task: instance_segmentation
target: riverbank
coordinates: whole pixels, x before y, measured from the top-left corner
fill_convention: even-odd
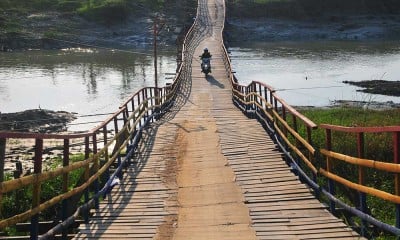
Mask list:
[[[395,40],[400,39],[400,15],[384,15],[380,16],[360,15],[358,16],[340,16],[342,17],[333,16],[329,18],[321,18],[317,20],[296,20],[272,18],[239,18],[235,17],[229,18],[226,30],[228,41],[233,47],[239,43],[254,41],[307,41],[330,40],[362,41],[383,40]]]
[[[243,0],[239,0],[234,2],[228,2],[227,25],[228,40],[232,43],[248,41],[304,41],[327,40],[386,40],[400,39],[400,2],[396,2],[385,0],[380,1],[368,0],[354,0],[350,2],[342,0],[333,0],[319,1],[315,0],[301,1],[255,1],[250,3]]]
[[[167,45],[172,46],[176,45],[179,38],[192,23],[196,8],[191,4],[192,0],[188,0],[181,2],[174,2],[158,10],[157,12],[150,9],[138,10],[137,3],[132,3],[136,8],[132,6],[123,18],[116,21],[106,21],[109,17],[106,11],[103,20],[101,14],[94,19],[87,17],[76,10],[66,11],[62,11],[55,9],[42,9],[38,8],[24,9],[25,8],[17,9],[13,8],[9,10],[0,12],[0,50],[5,51],[37,49],[56,49],[82,47],[87,48],[137,49],[138,48],[151,48],[154,39],[153,28],[156,14],[159,22],[159,26],[163,25],[163,30],[159,32],[157,38],[160,45]],[[168,15],[163,13],[168,11]],[[111,7],[108,11],[112,11]]]

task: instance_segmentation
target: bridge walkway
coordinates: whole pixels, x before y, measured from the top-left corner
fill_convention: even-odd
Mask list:
[[[147,128],[132,167],[128,169],[119,185],[114,188],[112,196],[101,204],[100,208],[94,212],[89,224],[82,225],[76,239],[100,238],[105,239],[227,239],[231,240],[252,239],[360,239],[359,235],[350,229],[341,221],[328,212],[325,206],[317,200],[307,186],[301,183],[285,162],[277,147],[258,122],[245,116],[232,104],[231,85],[226,73],[221,46],[224,17],[224,5],[222,0],[200,0],[198,21],[209,24],[198,38],[199,43],[194,50],[190,71],[185,82],[181,86],[179,95],[173,109],[160,120]],[[206,46],[213,55],[213,72],[206,79],[200,70],[198,57]]]

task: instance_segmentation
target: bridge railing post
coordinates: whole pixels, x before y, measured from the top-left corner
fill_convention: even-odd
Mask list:
[[[286,122],[287,122],[286,112],[286,108],[283,104],[281,107],[282,114],[281,112],[282,119]],[[286,138],[288,135],[288,131],[285,127],[283,130],[283,132]]]
[[[106,124],[103,128],[103,143],[105,147],[108,143],[108,139],[107,139],[108,137],[107,126]],[[104,161],[107,163],[109,160],[109,152],[108,148],[105,148],[104,151]],[[107,170],[105,172],[105,178],[108,179],[109,179],[110,174],[110,170],[108,167]]]
[[[267,103],[268,105],[268,88],[266,87],[264,87],[264,92],[265,104],[265,108],[268,108]]]
[[[329,151],[333,150],[332,149],[332,133],[330,129],[326,129],[326,149]],[[331,195],[334,196],[336,191],[335,190],[335,185],[333,180],[332,179],[328,179],[328,190]],[[332,162],[330,158],[330,157],[327,156],[326,163],[326,168],[328,173],[332,172],[333,168]],[[335,212],[335,202],[332,200],[331,199],[329,203],[330,211],[334,214]]]
[[[393,145],[394,159],[394,163],[399,164],[400,164],[400,132],[394,132],[393,135]],[[395,195],[399,196],[400,194],[400,174],[396,172],[395,177]],[[400,204],[396,204],[396,227],[399,228],[400,228]]]
[[[145,104],[147,99],[147,93],[145,89],[143,89],[142,93],[141,91],[142,97],[142,103]],[[148,113],[146,110],[146,114],[145,112],[143,119],[143,123],[145,122],[148,117]],[[148,106],[148,101],[147,104]]]
[[[264,104],[262,100],[263,96],[262,86],[259,84],[258,83],[258,88],[257,92],[258,94],[257,99],[257,103],[263,108],[264,108]]]
[[[0,183],[4,181],[4,166],[5,162],[6,144],[6,138],[0,138]],[[1,201],[1,197],[0,195],[0,199]]]
[[[248,114],[249,106],[249,87],[248,85],[245,89],[245,104],[246,114]]]
[[[97,153],[97,132],[94,132],[92,136],[93,146],[93,155],[96,155]],[[94,159],[93,166],[95,174],[99,169],[99,157],[95,157]],[[94,184],[94,192],[96,195],[99,191],[99,180],[98,178],[94,181],[93,186]],[[95,198],[95,209],[99,209],[99,199],[97,198]]]
[[[88,136],[86,136],[84,140],[85,142],[85,159],[88,159],[90,155],[90,140]],[[90,176],[90,167],[88,164],[85,168],[84,177],[85,182],[87,182]],[[88,223],[89,221],[90,208],[87,208],[85,212],[83,214],[85,223]],[[84,202],[87,203],[89,202],[89,188],[86,188],[84,192]]]
[[[308,126],[306,127],[307,135],[307,142],[311,145],[313,145],[312,134],[312,127]],[[315,162],[316,156],[310,152],[309,153],[309,158],[311,162]],[[314,171],[312,174],[314,183],[317,183],[317,175]],[[317,189],[316,188],[315,193],[316,197],[319,198],[320,191]]]
[[[70,158],[69,156],[70,152],[69,147],[70,149],[70,140],[68,139],[64,139],[63,154],[63,167],[65,167],[69,166]],[[65,221],[68,217],[68,201],[69,200],[65,199],[62,202],[62,221]],[[62,192],[64,193],[68,192],[69,180],[69,172],[67,172],[63,174],[63,181]],[[62,239],[67,239],[68,235],[68,231],[67,229],[63,229],[62,235]]]
[[[118,119],[117,115],[114,119],[114,126],[115,134],[116,136],[119,132]],[[119,153],[117,159],[117,164],[118,168],[120,166],[122,161],[121,159],[121,155]],[[121,178],[122,177],[121,175],[117,177]],[[120,173],[122,174],[122,172]]]
[[[137,98],[138,104],[137,105],[139,111],[140,109],[141,101],[141,97],[140,93],[138,93]],[[138,124],[139,124],[139,129],[142,125],[142,121],[140,120]]]
[[[42,167],[43,145],[43,139],[36,138],[35,142],[35,146],[34,165],[34,173],[38,178],[41,173],[42,171]],[[33,183],[32,200],[32,210],[40,205],[41,184],[38,180]],[[39,231],[39,214],[35,214],[31,219],[31,225],[30,240],[34,240],[38,239]]]
[[[150,106],[156,106],[158,102],[157,97],[158,99],[158,91],[155,87],[154,90],[154,99],[153,96],[153,91],[150,90],[150,102],[149,100]],[[156,112],[156,108],[153,108],[153,112],[150,114],[154,114],[152,113]],[[152,117],[151,122],[154,122],[154,117]],[[147,96],[147,90],[146,92],[146,98]]]
[[[357,147],[358,157],[360,158],[364,158],[365,154],[364,153],[364,132],[363,134],[362,132],[357,134]],[[366,194],[362,192],[358,191],[359,197],[359,207],[362,212],[365,213],[367,212],[367,207]],[[365,174],[364,167],[360,166],[358,166],[358,181],[360,185],[364,185],[365,183]],[[366,234],[366,229],[367,225],[366,221],[362,220],[361,223],[361,235],[365,237],[367,233]]]

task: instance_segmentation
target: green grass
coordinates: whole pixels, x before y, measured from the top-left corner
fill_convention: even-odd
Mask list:
[[[78,9],[78,13],[82,16],[88,19],[100,22],[109,23],[121,22],[127,19],[130,12],[127,4],[125,0],[109,0],[94,4],[90,2]]]
[[[30,209],[32,202],[32,186],[29,186],[22,189],[16,190],[3,195],[1,201],[0,214],[1,220],[21,213]],[[62,193],[62,175],[42,183],[41,188],[41,201],[42,203]],[[47,221],[56,220],[59,215],[60,217],[61,203],[46,210],[40,214],[40,218]],[[69,189],[71,190],[75,186],[83,172],[82,168],[69,173]],[[62,165],[62,160],[58,158],[51,160],[50,169],[54,169]],[[82,154],[70,155],[70,161],[75,162],[84,160],[84,155]],[[9,235],[16,235],[15,227],[11,227],[4,230]],[[5,180],[9,180],[13,178],[12,174],[5,175]]]
[[[301,110],[302,115],[303,114],[319,125],[321,123],[345,126],[389,126],[400,125],[400,109],[380,111],[369,110],[365,110],[358,108],[336,108],[334,109],[319,109]],[[365,154],[364,158],[387,162],[393,162],[393,148],[392,133],[386,133],[382,134],[365,134]],[[373,216],[382,221],[391,224],[395,224],[395,216],[394,205],[388,202],[368,195],[367,200],[369,210]],[[394,175],[380,171],[366,168],[365,173],[366,185],[378,189],[394,194]],[[332,132],[332,139],[333,142],[332,147],[333,151],[357,157],[357,140],[356,135],[351,134]],[[333,168],[334,173],[351,181],[357,183],[358,181],[358,167],[343,162],[335,161]],[[355,207],[358,203],[358,193],[336,183],[337,196]],[[325,130],[319,129],[313,132],[313,142],[316,149],[325,148]],[[380,239],[390,239],[389,235],[378,231],[371,234]],[[317,165],[324,167],[325,163],[325,159],[320,156],[317,159]],[[326,181],[321,176],[320,182],[326,185]]]

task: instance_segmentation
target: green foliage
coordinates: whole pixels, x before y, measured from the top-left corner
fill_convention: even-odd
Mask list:
[[[130,12],[127,4],[125,0],[115,0],[95,1],[91,1],[87,1],[85,5],[78,9],[78,13],[87,19],[101,22],[106,23],[111,23],[120,22],[126,20]]]
[[[1,201],[0,218],[3,219],[11,217],[31,209],[32,199],[32,186],[28,186],[28,187],[4,194]],[[58,195],[62,194],[62,183],[63,185],[62,175],[42,183],[41,190],[40,200],[42,203]],[[60,215],[61,203],[48,209],[40,214],[40,218],[47,221],[56,220]],[[76,185],[84,170],[82,169],[77,169],[77,170],[70,172],[68,181],[69,185],[68,189],[72,190]],[[77,154],[70,156],[71,162],[76,162],[84,160],[84,154]],[[50,169],[54,169],[62,165],[62,159],[53,159]],[[10,235],[15,235],[15,228],[8,228],[4,231]],[[5,176],[5,180],[11,180],[13,177],[9,174]]]
[[[302,113],[313,121],[318,124],[322,123],[345,126],[387,126],[400,125],[400,109],[382,111],[366,110],[355,108],[336,108],[334,109],[321,109],[303,110]],[[372,134],[364,134],[365,150],[365,154],[363,158],[386,162],[393,162],[393,150],[392,133]],[[365,185],[371,187],[390,193],[394,194],[394,175],[386,172],[365,168]],[[394,205],[375,197],[367,196],[367,204],[371,215],[384,222],[391,224],[395,223]],[[357,135],[348,133],[340,133],[332,131],[332,150],[337,152],[356,157],[358,157],[357,144]],[[339,161],[335,161],[332,167],[334,173],[353,182],[358,183],[358,174],[359,168],[350,164]],[[352,189],[336,184],[336,188],[338,197],[353,206],[358,206],[358,193]],[[318,149],[325,148],[325,130],[319,129],[313,132],[314,146]],[[320,157],[317,161],[320,166],[324,167],[326,160]],[[375,236],[379,236],[384,240],[387,236],[383,233],[370,233]],[[321,183],[326,186],[326,181],[322,179]],[[303,137],[306,129],[302,129]]]
[[[46,31],[43,36],[45,37],[43,38],[48,38],[50,39],[54,38],[58,38],[60,37],[60,33],[56,31],[52,30],[48,30],[50,31]]]
[[[81,1],[77,0],[66,0],[64,1],[59,1],[59,3],[57,5],[57,10],[65,12],[73,12],[80,8],[82,5]]]

